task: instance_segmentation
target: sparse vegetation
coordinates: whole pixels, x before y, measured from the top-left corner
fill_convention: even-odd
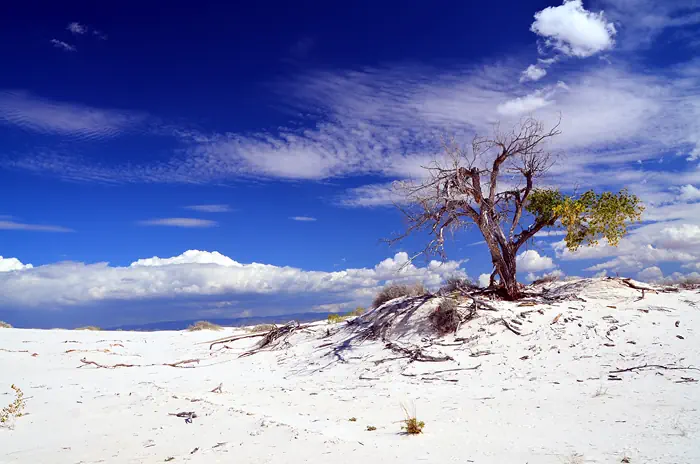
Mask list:
[[[422,283],[416,283],[412,285],[391,284],[384,287],[377,295],[372,303],[372,307],[376,308],[393,299],[405,296],[419,296],[428,293]]]
[[[334,324],[342,322],[352,317],[357,317],[362,315],[366,310],[362,307],[357,307],[356,309],[347,313],[342,315],[337,313],[329,314],[328,319],[327,318],[329,324]]]
[[[0,328],[13,328],[12,325],[3,321],[0,321]]]
[[[603,387],[602,384],[596,391],[593,396],[593,398],[595,398],[602,397],[607,395],[608,389]]]
[[[546,274],[540,278],[532,282],[532,285],[536,285],[555,282],[560,280],[560,275],[556,273],[549,273],[551,274]]]
[[[469,291],[479,289],[478,285],[471,281],[467,278],[459,276],[454,276],[447,279],[445,283],[440,289],[440,294],[449,294],[461,290],[465,290]]]
[[[403,424],[401,428],[406,434],[410,435],[414,435],[421,434],[425,425],[424,421],[419,421],[417,420],[415,412],[412,414],[409,413],[407,408],[402,405],[403,410],[406,417],[402,422]]]
[[[369,425],[368,427],[367,425],[366,431],[375,431],[378,429],[374,426]]]
[[[99,331],[103,330],[99,327],[97,326],[83,326],[85,327],[81,327],[74,329],[76,330],[80,330],[95,331]]]
[[[223,329],[222,326],[212,323],[208,321],[197,321],[186,329],[188,331],[192,331],[211,330],[218,331]]]
[[[25,405],[24,394],[20,388],[13,384],[11,387],[15,394],[15,398],[14,401],[0,411],[0,423],[6,423],[12,418],[18,418],[22,416]]]
[[[278,327],[274,324],[259,324],[248,329],[249,332],[254,333],[268,332]]]
[[[354,417],[352,417],[348,420],[351,422],[355,422],[358,420]]]
[[[429,320],[436,332],[442,335],[455,332],[459,325],[461,319],[455,299],[445,298],[435,310],[429,315]]]

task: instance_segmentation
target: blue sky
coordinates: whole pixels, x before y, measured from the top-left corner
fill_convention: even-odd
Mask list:
[[[530,114],[552,125],[561,115],[562,133],[550,148],[563,155],[545,182],[563,190],[631,188],[647,205],[644,219],[616,249],[604,244],[572,253],[562,247],[560,235],[540,236],[519,259],[522,281],[549,273],[588,276],[619,273],[647,280],[677,280],[700,272],[700,61],[700,7],[693,1],[576,1],[563,2],[307,2],[222,5],[218,2],[122,2],[110,5],[74,2],[3,5],[0,11],[0,187],[0,318],[19,325],[62,326],[336,310],[362,305],[386,282],[419,280],[436,287],[447,276],[462,272],[477,280],[490,270],[490,260],[475,231],[459,232],[449,243],[447,264],[421,260],[402,268],[407,256],[421,249],[421,236],[391,248],[379,240],[402,230],[402,217],[392,206],[391,181],[421,178],[424,164],[440,154],[439,140],[446,135],[466,145],[475,133],[488,133],[497,121],[505,128]]]

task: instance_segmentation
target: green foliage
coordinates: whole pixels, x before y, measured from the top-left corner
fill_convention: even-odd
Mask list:
[[[526,210],[535,216],[536,222],[554,226],[558,222],[566,231],[565,243],[569,250],[574,251],[581,246],[597,245],[602,237],[612,246],[617,246],[627,232],[628,223],[639,221],[644,208],[639,198],[624,189],[618,193],[606,192],[598,194],[590,190],[577,197],[566,196],[555,190],[543,189],[536,189],[531,193]]]
[[[356,309],[347,313],[343,315],[337,314],[329,314],[328,319],[328,324],[334,324],[342,322],[352,317],[357,317],[362,315],[367,310],[362,307],[357,307]]]
[[[402,425],[402,429],[407,433],[405,434],[414,435],[421,434],[425,425],[424,421],[418,421],[415,417],[411,417],[406,419],[403,421],[404,425]]]
[[[24,394],[20,388],[13,384],[11,388],[15,393],[15,397],[14,401],[0,411],[0,423],[5,423],[9,421],[13,417],[17,418],[22,416],[25,405]]]

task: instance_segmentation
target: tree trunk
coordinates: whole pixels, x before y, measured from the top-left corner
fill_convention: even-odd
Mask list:
[[[506,296],[509,300],[518,300],[521,296],[520,289],[516,277],[516,255],[508,250],[501,250],[500,255],[492,256],[496,266],[497,270],[500,277],[500,281]]]

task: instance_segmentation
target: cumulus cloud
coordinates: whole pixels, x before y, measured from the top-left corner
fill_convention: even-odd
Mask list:
[[[529,65],[521,75],[520,82],[535,81],[539,80],[545,76],[547,72],[543,67],[535,65]]]
[[[254,308],[264,307],[269,298],[284,295],[290,306],[300,298],[311,299],[318,305],[345,302],[367,303],[385,283],[408,283],[419,281],[432,288],[437,288],[448,276],[466,276],[458,261],[439,262],[431,261],[422,268],[410,263],[407,253],[398,253],[393,257],[384,260],[372,268],[349,269],[335,272],[312,271],[257,263],[243,264],[217,252],[190,250],[181,255],[169,258],[155,257],[137,260],[127,267],[114,267],[104,263],[89,264],[68,262],[19,269],[20,263],[11,258],[0,261],[19,270],[0,274],[0,308],[53,308],[82,306],[98,308],[101,302],[170,300],[218,302],[222,304],[246,298],[249,310],[258,315]],[[276,309],[284,313],[285,306]]]
[[[30,269],[33,267],[32,264],[24,264],[16,258],[3,258],[3,256],[0,256],[0,273],[5,272],[16,271],[26,269]]]
[[[232,211],[229,205],[223,204],[205,204],[201,205],[194,205],[186,206],[185,209],[187,209],[201,212],[212,213],[219,213],[228,212]]]
[[[288,218],[295,221],[304,222],[313,222],[317,221],[317,219],[313,217],[303,216],[296,216]]]
[[[518,255],[516,258],[518,272],[539,272],[541,271],[555,268],[556,266],[551,258],[547,256],[542,256],[535,250],[526,250]]]
[[[60,226],[50,225],[31,224],[21,223],[10,220],[0,220],[0,230],[24,230],[28,231],[51,232],[73,232],[72,229]]]
[[[158,219],[154,219],[139,221],[139,225],[150,226],[164,226],[188,228],[204,228],[217,226],[218,222],[210,220],[191,218],[162,218]]]
[[[679,192],[679,197],[678,195],[679,200],[687,202],[691,202],[695,201],[700,200],[700,190],[692,185],[688,184],[680,187]]]
[[[63,41],[57,39],[53,39],[49,42],[51,42],[55,48],[57,48],[70,52],[74,52],[77,50],[76,47]]]
[[[489,286],[490,282],[490,274],[488,273],[483,273],[485,274],[480,274],[478,280],[478,285],[483,288],[485,288]]]
[[[637,279],[641,281],[652,282],[660,281],[663,277],[663,273],[661,269],[657,266],[653,266],[644,269],[637,274]]]
[[[527,274],[527,280],[531,282],[542,279],[553,279],[557,280],[565,276],[565,274],[562,270],[558,269],[554,269],[553,271],[540,275],[536,275],[535,273],[531,272]]]
[[[535,14],[535,20],[531,26],[531,31],[537,34],[545,40],[546,45],[566,55],[584,58],[612,48],[615,42],[614,38],[616,31],[614,25],[606,20],[603,12],[596,13],[586,10],[583,6],[582,0],[565,0],[562,5],[543,9]]]
[[[660,245],[670,249],[685,249],[696,246],[700,246],[700,226],[692,224],[683,224],[675,227],[667,227],[661,230],[657,241]]]

